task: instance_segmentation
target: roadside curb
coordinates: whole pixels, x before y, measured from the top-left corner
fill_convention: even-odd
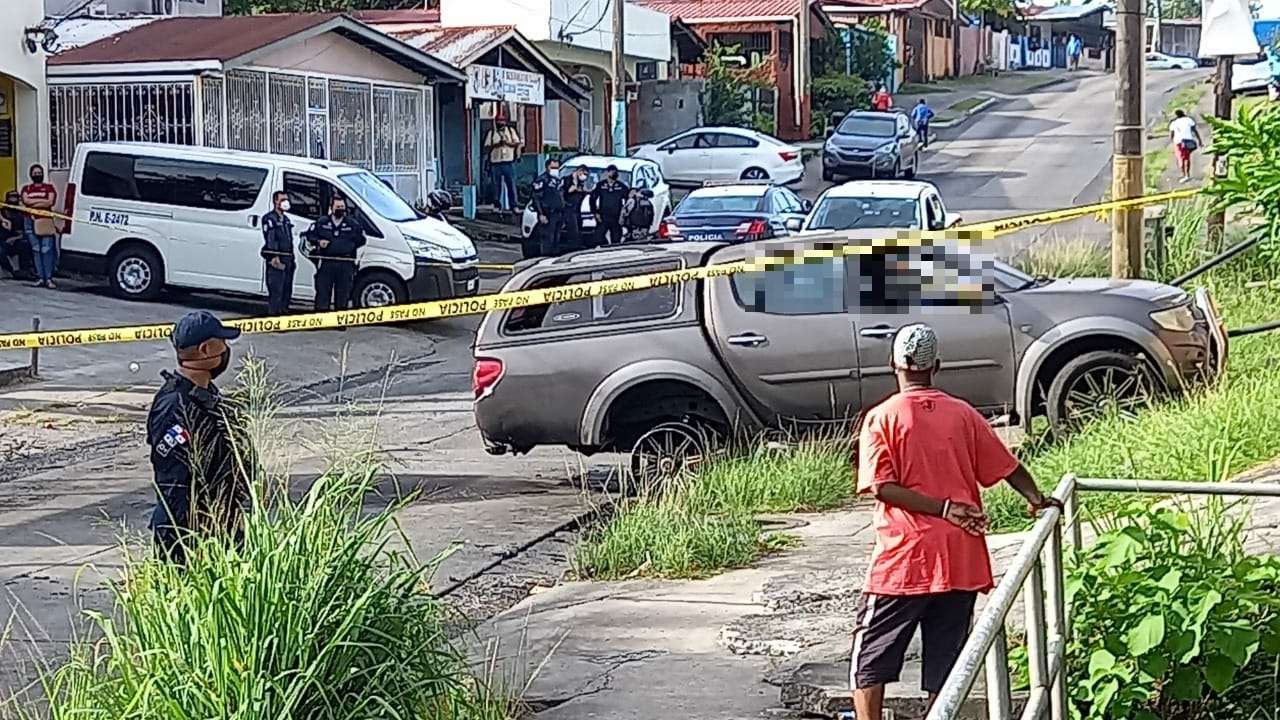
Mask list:
[[[950,120],[930,123],[931,127],[935,127],[939,129],[948,129],[956,126],[967,120],[971,117],[984,111],[997,102],[1000,99],[996,97],[989,97],[974,107],[966,111],[959,116]]]
[[[6,365],[0,366],[0,387],[4,387],[26,381],[32,379],[31,370],[31,366],[24,364],[22,365]]]
[[[973,116],[986,110],[1001,100],[1011,99],[1016,96],[997,94],[992,91],[981,91],[975,94],[979,96],[987,94],[986,100],[955,118],[942,122],[935,122],[931,125],[942,129],[948,129],[956,126],[964,122]],[[1020,92],[1025,93],[1035,92],[1067,83],[1080,77],[1090,77],[1090,75],[1072,74],[1044,81],[1028,87]]]

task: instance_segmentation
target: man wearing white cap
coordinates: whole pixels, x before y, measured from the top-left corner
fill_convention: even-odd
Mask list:
[[[1004,479],[1027,500],[1033,513],[1062,503],[1041,493],[1028,472],[971,405],[932,386],[941,364],[937,336],[928,325],[914,324],[900,328],[894,339],[891,358],[900,391],[866,413],[859,437],[858,491],[876,497],[875,522],[877,538],[857,616],[850,671],[857,720],[881,720],[885,684],[898,681],[908,644],[918,625],[922,631],[922,687],[933,704],[967,639],[977,594],[994,588],[989,554],[983,536],[987,526],[979,491]]]

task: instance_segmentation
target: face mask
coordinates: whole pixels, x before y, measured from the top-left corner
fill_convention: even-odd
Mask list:
[[[32,181],[35,183],[41,183],[44,179],[44,174],[34,173],[31,176]]]
[[[290,210],[291,206],[290,202],[287,200],[285,200],[280,203],[279,207],[282,212],[286,212]]]
[[[341,219],[345,217],[346,213],[346,209],[338,209],[333,211],[333,217],[336,219]]]
[[[209,373],[211,379],[215,379],[224,373],[229,366],[231,355],[231,350],[228,346],[218,357],[218,364],[212,368],[192,368],[190,363],[211,359],[210,357],[184,361],[181,362],[182,366],[190,369],[203,370]]]

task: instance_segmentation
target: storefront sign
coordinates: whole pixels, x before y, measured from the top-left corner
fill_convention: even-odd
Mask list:
[[[544,105],[544,78],[540,74],[512,69],[474,64],[467,67],[468,79],[467,93],[469,98],[487,100],[499,100],[539,106]]]

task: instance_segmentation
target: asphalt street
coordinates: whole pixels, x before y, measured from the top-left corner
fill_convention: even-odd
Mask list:
[[[563,449],[544,449],[520,458],[486,456],[474,426],[469,379],[475,317],[393,326],[247,337],[236,345],[236,355],[265,358],[286,402],[271,459],[300,488],[323,469],[327,458],[356,442],[382,448],[388,472],[384,489],[389,497],[418,496],[402,517],[407,534],[421,557],[451,550],[433,584],[443,590],[470,579],[470,600],[482,616],[520,598],[531,583],[554,581],[567,564],[564,533],[600,499],[596,492],[617,458],[583,459]],[[89,562],[108,575],[119,559],[116,541],[122,527],[142,531],[153,499],[140,424],[173,350],[164,342],[47,349],[40,356],[42,380],[0,388],[0,530],[1,626],[15,628],[0,646],[0,686],[30,678],[31,658],[56,658],[74,631],[74,601],[95,605],[103,600],[81,568]],[[973,220],[1098,200],[1108,184],[1113,80],[1109,77],[1089,77],[1004,101],[959,127],[944,131],[923,165],[923,177],[937,183],[949,207]],[[171,321],[190,308],[207,308],[225,316],[257,315],[266,309],[259,300],[170,292],[158,303],[133,303],[109,296],[103,283],[66,282],[59,291],[38,290],[25,283],[0,281],[0,333],[27,331],[32,316],[40,316],[45,329],[122,325]],[[1154,74],[1147,93],[1149,115],[1159,112],[1160,99],[1194,74]],[[483,262],[508,264],[519,254],[515,245],[481,244]],[[815,164],[799,191],[812,198],[824,188]],[[502,277],[486,277],[483,290],[496,290]],[[18,359],[0,353],[0,367]]]

